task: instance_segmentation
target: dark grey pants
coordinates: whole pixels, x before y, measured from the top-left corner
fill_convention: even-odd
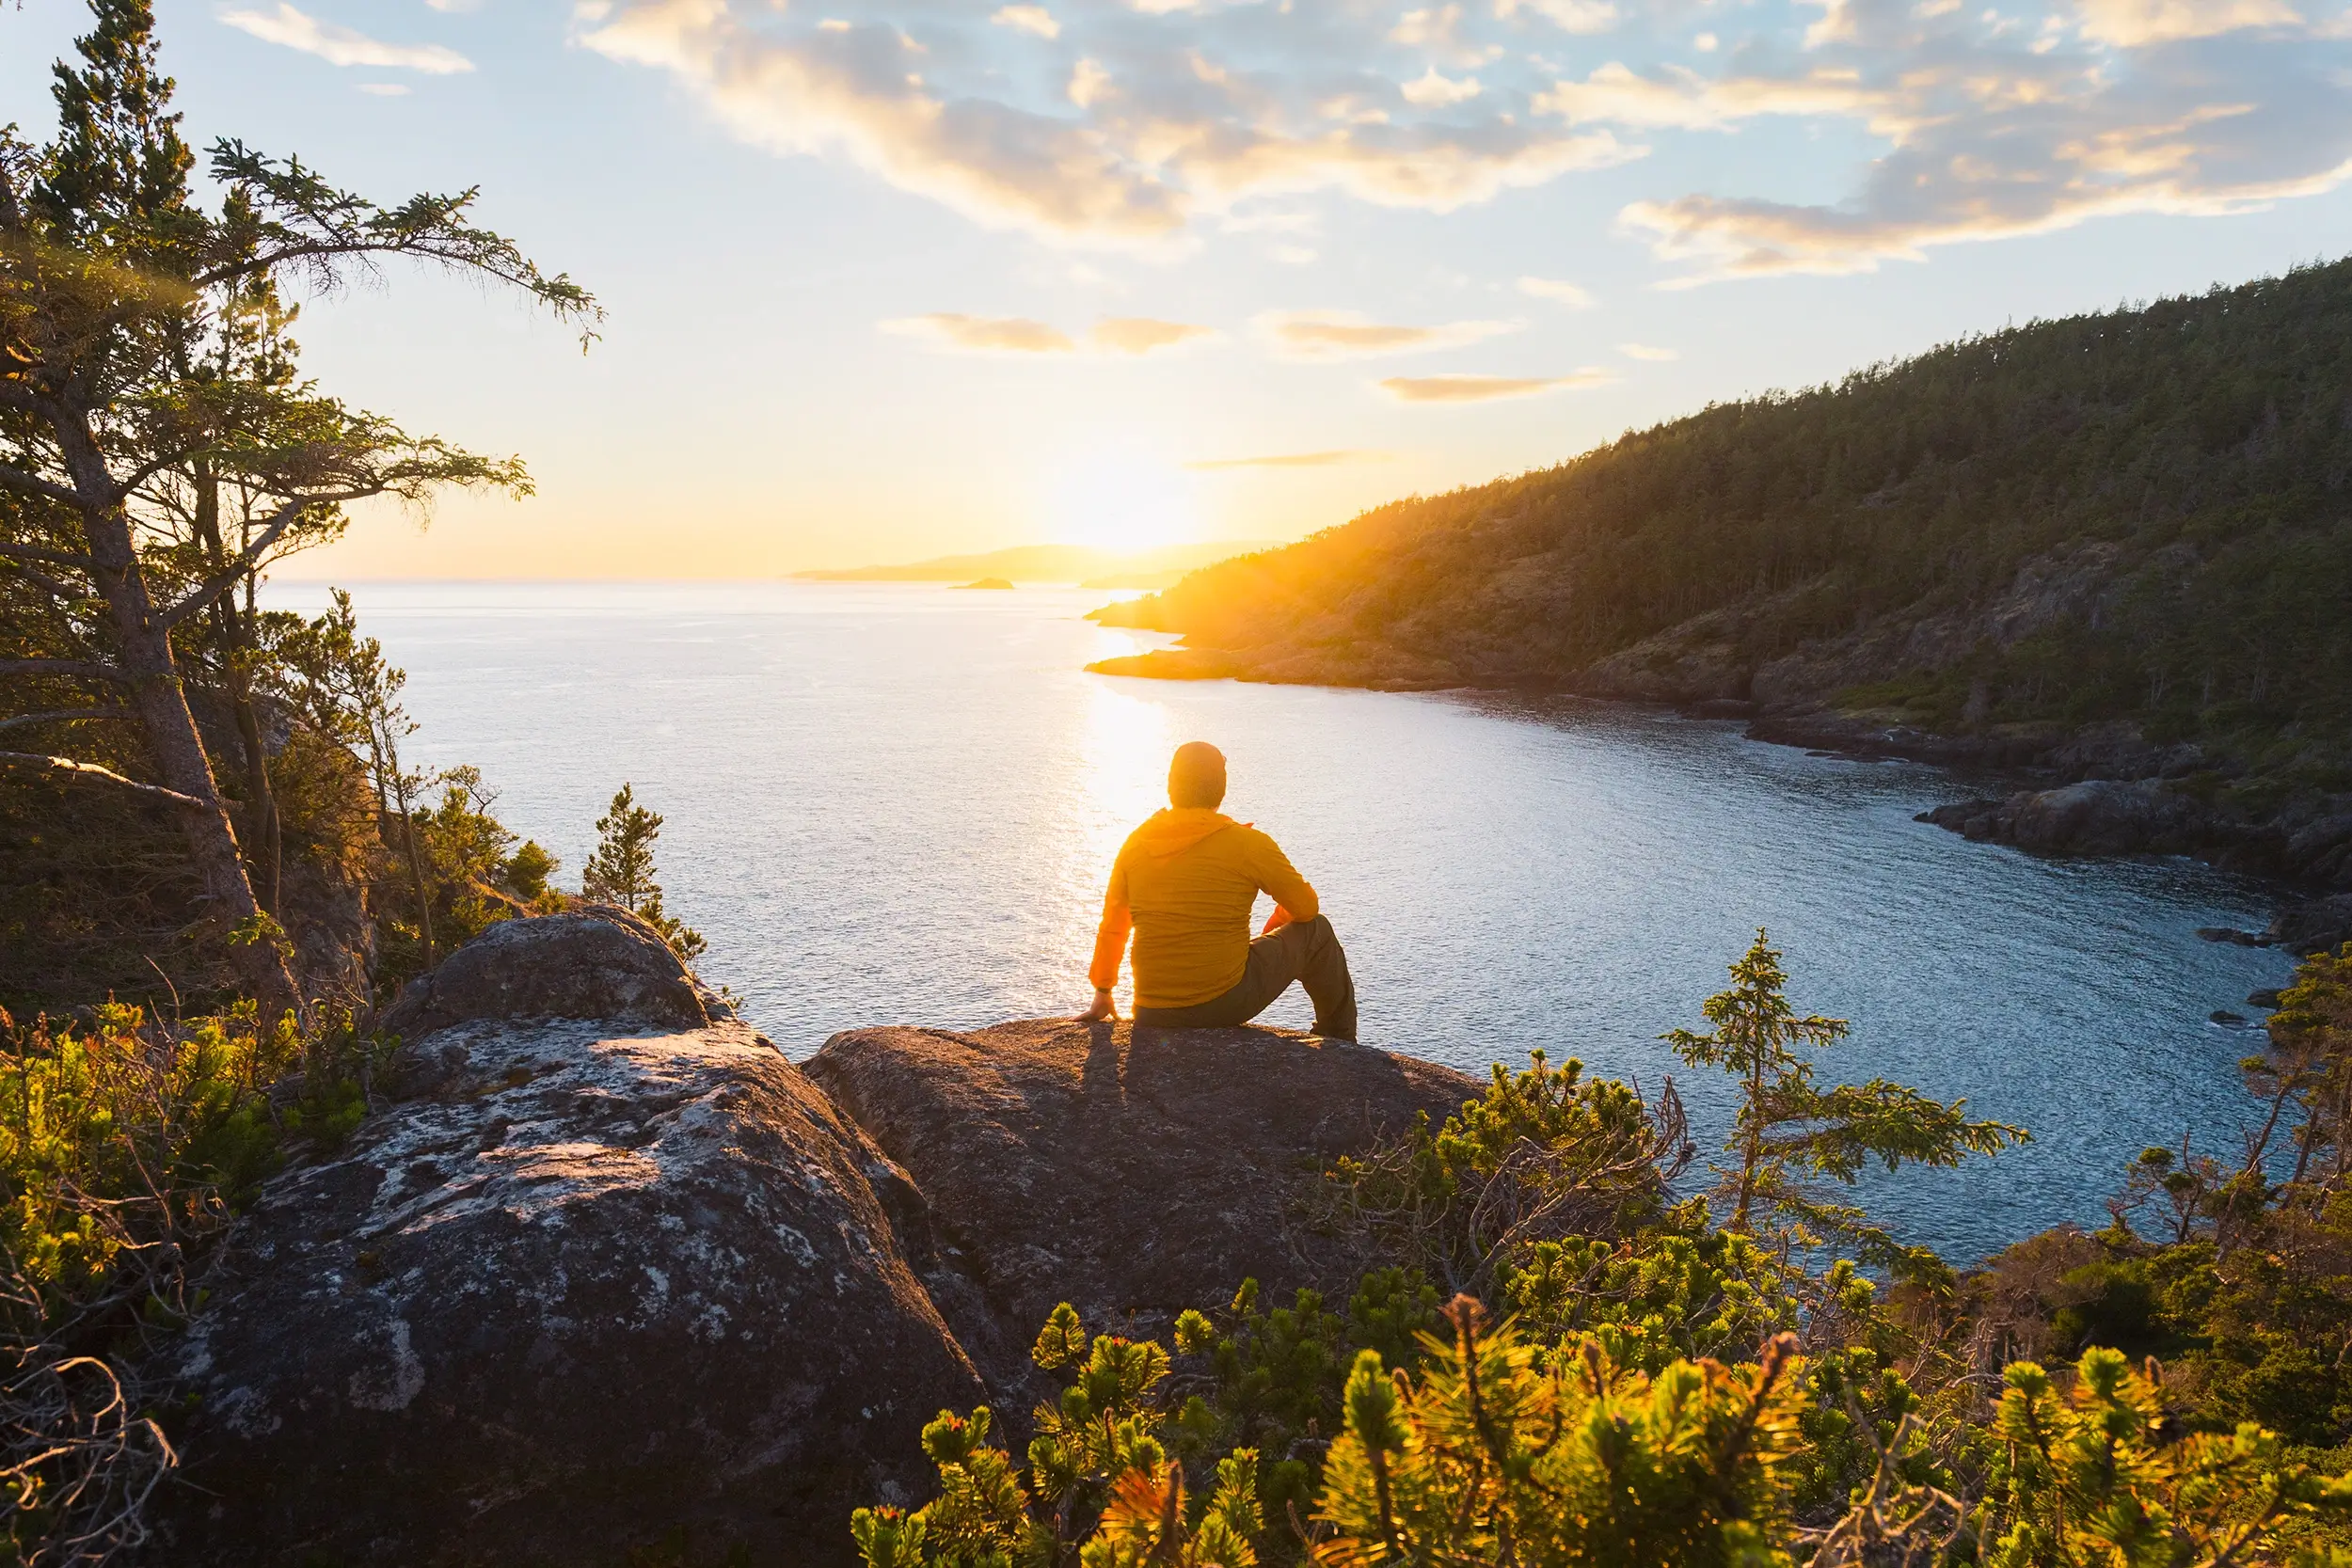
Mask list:
[[[1133,1021],[1139,1026],[1175,1028],[1233,1027],[1249,1022],[1272,1005],[1293,982],[1300,982],[1314,1006],[1314,1032],[1328,1038],[1356,1039],[1359,1009],[1344,954],[1328,919],[1319,915],[1311,921],[1293,923],[1251,942],[1245,974],[1229,991],[1214,999],[1181,1008],[1136,1008]]]

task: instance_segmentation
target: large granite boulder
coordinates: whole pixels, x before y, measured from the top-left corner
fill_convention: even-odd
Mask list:
[[[644,982],[660,965],[630,944],[615,972],[596,969],[625,926],[566,917],[501,927],[451,959],[409,1019],[426,1021],[409,1099],[376,1111],[342,1150],[274,1180],[235,1229],[176,1368],[199,1405],[178,1434],[187,1462],[155,1560],[188,1568],[302,1564],[621,1566],[636,1548],[681,1539],[697,1561],[745,1548],[759,1564],[847,1561],[853,1506],[929,1495],[918,1431],[938,1408],[977,1403],[984,1391],[900,1247],[922,1220],[905,1179],[767,1041],[738,1022],[675,1027],[692,993]],[[451,1017],[473,1005],[561,1013],[565,979],[638,1009],[635,1021]]]
[[[926,1274],[948,1323],[995,1388],[1028,1394],[1027,1350],[1048,1312],[1068,1299],[1094,1328],[1163,1335],[1182,1308],[1219,1305],[1248,1276],[1279,1299],[1302,1285],[1343,1293],[1369,1260],[1355,1242],[1316,1226],[1301,1203],[1333,1157],[1409,1129],[1420,1111],[1439,1120],[1481,1091],[1479,1083],[1453,1069],[1359,1046],[1333,1045],[1273,1028],[1171,1031],[1040,1020],[961,1033],[914,1028],[872,1028],[835,1035],[803,1069],[922,1189],[943,1263]]]
[[[733,1012],[705,990],[652,926],[617,907],[592,904],[553,916],[502,921],[467,943],[434,969],[409,984],[381,1021],[384,1030],[413,1041],[456,1022],[476,1020],[542,1018],[628,1020],[685,1029],[698,1028]]]

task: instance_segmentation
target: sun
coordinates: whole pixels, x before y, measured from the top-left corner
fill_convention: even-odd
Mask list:
[[[1194,538],[1198,526],[1197,499],[1191,476],[1168,460],[1128,448],[1105,446],[1073,455],[1056,475],[1050,493],[1050,522],[1054,541],[1134,552]]]

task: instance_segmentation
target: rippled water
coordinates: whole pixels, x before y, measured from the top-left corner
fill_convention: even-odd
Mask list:
[[[910,585],[368,585],[356,594],[365,626],[407,670],[421,758],[482,767],[509,825],[555,849],[574,876],[598,814],[622,780],[668,818],[660,851],[669,905],[709,937],[704,970],[797,1057],[840,1028],[899,1022],[960,1027],[1079,1007],[1102,879],[1123,833],[1157,804],[1168,752],[1183,739],[1210,738],[1232,759],[1229,811],[1273,832],[1322,894],[1358,973],[1366,1041],[1479,1070],[1538,1047],[1650,1086],[1676,1066],[1656,1036],[1688,1023],[1759,924],[1785,948],[1796,1005],[1854,1021],[1828,1077],[1893,1076],[2033,1129],[2036,1144],[1995,1161],[1869,1186],[1872,1209],[1963,1260],[2063,1218],[2097,1223],[2123,1162],[2151,1141],[2229,1147],[2245,1108],[2233,1066],[2255,1040],[2205,1022],[2287,972],[2278,955],[2201,942],[2193,927],[2265,919],[2260,889],[2193,864],[2049,862],[1967,842],[1910,818],[1957,787],[1928,768],[1823,758],[1744,739],[1738,727],[1566,702],[1104,679],[1081,666],[1140,641],[1079,619],[1102,594],[966,592]],[[1702,1131],[1719,1137],[1730,1102],[1718,1085],[1677,1071]],[[1309,1011],[1295,992],[1269,1018],[1304,1026]],[[308,608],[325,594],[295,585],[278,602]]]

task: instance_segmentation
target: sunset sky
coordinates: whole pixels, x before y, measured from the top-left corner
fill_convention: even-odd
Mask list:
[[[383,198],[479,183],[482,219],[598,293],[611,315],[594,347],[476,284],[403,269],[308,309],[297,336],[328,388],[421,430],[530,461],[540,493],[526,503],[452,496],[425,530],[389,508],[289,575],[511,577],[748,576],[1034,542],[1296,537],[1384,499],[1556,462],[1624,430],[1759,389],[1806,385],[1969,331],[2238,280],[2352,250],[2352,14],[2342,0],[2104,0],[1989,7],[1959,0],[1053,0],[996,7],[980,0],[160,0],[164,45],[192,143],[232,135]],[[46,69],[87,15],[69,0],[0,7],[0,119],[47,136]]]

